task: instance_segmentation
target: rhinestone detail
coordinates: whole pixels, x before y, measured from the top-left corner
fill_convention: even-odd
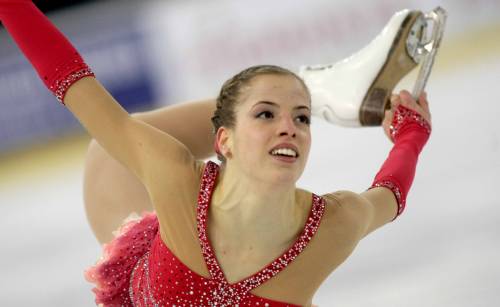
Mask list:
[[[422,127],[429,135],[431,132],[431,125],[417,112],[399,104],[394,114],[392,123],[390,127],[390,132],[393,142],[394,142],[401,132],[403,127],[407,126],[411,123],[415,123]]]
[[[402,194],[399,188],[394,182],[387,180],[382,180],[382,181],[374,183],[370,188],[381,187],[385,187],[391,190],[395,196],[397,201],[398,209],[397,208],[397,213],[393,220],[397,218],[400,214],[401,215],[405,208],[406,204],[405,198]]]
[[[45,75],[41,77],[49,89],[54,94],[58,101],[64,105],[63,99],[66,94],[67,90],[77,81],[84,77],[89,76],[95,76],[91,69],[89,67],[84,61],[82,57],[76,52],[74,52],[73,59],[69,61],[64,64],[58,65],[54,70],[52,75]]]

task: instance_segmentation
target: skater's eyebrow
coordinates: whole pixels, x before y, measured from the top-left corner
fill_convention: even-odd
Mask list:
[[[264,104],[269,105],[280,108],[280,105],[274,102],[268,101],[259,101],[251,108],[253,108],[259,105],[260,104]],[[305,105],[300,105],[293,108],[295,109],[293,110],[298,109],[304,109],[308,110],[310,109],[309,106]]]

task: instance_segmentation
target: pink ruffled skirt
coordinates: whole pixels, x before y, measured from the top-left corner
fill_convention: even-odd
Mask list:
[[[109,243],[103,246],[103,255],[96,264],[85,271],[85,277],[89,282],[93,283],[97,286],[92,289],[96,297],[95,302],[104,306],[133,306],[130,297],[130,278],[136,264],[141,257],[150,250],[151,244],[159,229],[157,217],[155,213],[144,213],[141,217],[137,215],[129,217],[115,234],[115,238]]]

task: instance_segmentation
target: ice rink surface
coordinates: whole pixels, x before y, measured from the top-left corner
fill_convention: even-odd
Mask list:
[[[498,90],[500,66],[499,57],[487,57],[475,62],[447,69],[445,73],[434,74],[427,88],[433,119],[433,133],[420,157],[415,180],[407,201],[407,209],[399,219],[365,238],[346,262],[331,275],[318,291],[312,302],[321,306],[344,307],[378,306],[419,307],[443,307],[500,306],[500,199],[494,194],[500,190],[500,107]],[[2,247],[0,266],[0,306],[94,306],[91,285],[83,279],[83,270],[96,261],[100,254],[100,248],[87,223],[82,201],[82,177],[87,138],[78,137],[0,161],[0,243]],[[368,186],[392,147],[380,128],[351,129],[332,126],[316,118],[313,124],[313,144],[308,166],[298,185],[319,194],[344,189],[361,192]]]

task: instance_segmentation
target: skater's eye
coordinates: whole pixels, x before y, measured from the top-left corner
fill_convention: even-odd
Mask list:
[[[310,125],[310,120],[309,116],[305,115],[301,115],[296,118],[299,122],[300,122],[307,125]]]
[[[274,116],[272,112],[270,111],[265,111],[258,113],[257,118],[269,119],[274,118]]]

